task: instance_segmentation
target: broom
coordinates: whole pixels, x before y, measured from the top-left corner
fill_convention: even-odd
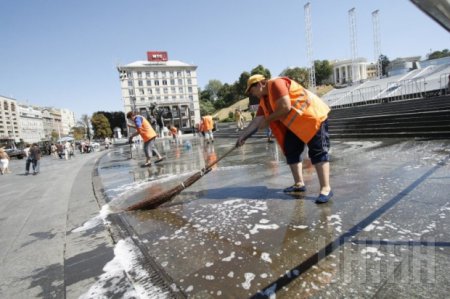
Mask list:
[[[126,211],[131,211],[141,209],[151,209],[156,207],[172,199],[176,195],[186,188],[190,186],[206,174],[211,171],[212,167],[216,164],[221,160],[230,154],[238,146],[234,146],[219,158],[209,164],[193,175],[188,178],[180,184],[176,186],[169,190],[150,196],[139,202],[127,208]]]

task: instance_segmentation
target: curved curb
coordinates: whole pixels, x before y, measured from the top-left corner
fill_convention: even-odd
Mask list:
[[[109,220],[111,225],[106,226],[115,245],[119,240],[129,238],[134,246],[133,252],[136,253],[136,260],[141,266],[145,273],[144,277],[149,278],[144,280],[140,274],[135,271],[126,272],[127,276],[133,284],[137,284],[144,289],[150,294],[154,291],[155,286],[159,288],[166,293],[167,298],[188,298],[176,285],[172,279],[155,261],[149,254],[145,246],[137,236],[131,225],[127,222],[126,218],[121,216],[122,212],[107,215],[108,222]],[[99,157],[95,163],[92,173],[92,184],[93,190],[99,209],[107,203],[104,187],[100,178],[98,169],[101,161],[108,153],[109,151]]]

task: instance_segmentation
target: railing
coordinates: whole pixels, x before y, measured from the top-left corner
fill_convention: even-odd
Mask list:
[[[440,77],[439,82],[440,90],[443,91],[443,94],[450,94],[450,73],[443,73],[445,74],[441,74]]]

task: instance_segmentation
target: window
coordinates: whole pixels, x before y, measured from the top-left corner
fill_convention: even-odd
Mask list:
[[[132,72],[127,72],[127,76],[128,78],[132,78]]]
[[[164,94],[167,94],[168,92],[168,88],[164,88],[163,90]]]
[[[191,79],[187,79],[187,82],[190,86],[192,84],[192,80]]]
[[[178,79],[178,85],[182,85],[183,83],[182,79]]]
[[[181,77],[181,71],[177,71],[177,77]]]
[[[138,86],[143,86],[143,81],[141,80],[138,81]]]
[[[179,93],[183,93],[183,88],[181,87],[179,87]]]
[[[131,87],[133,86],[133,84],[132,80],[128,80],[128,86]]]
[[[151,80],[147,80],[146,82],[147,86],[151,86]]]
[[[162,85],[167,85],[167,80],[162,80]]]
[[[172,71],[170,71],[170,77],[173,78],[174,76],[174,72]]]
[[[193,90],[192,87],[188,87],[188,92],[191,93],[192,93]]]
[[[171,93],[176,93],[176,88],[175,87],[171,87]]]
[[[166,76],[166,72],[164,71],[161,72],[162,78],[165,78]]]
[[[172,96],[172,100],[176,100],[176,96]]]
[[[146,78],[150,78],[151,75],[149,74],[151,74],[148,70],[146,73],[145,71],[146,77]]]
[[[154,71],[154,73],[153,71],[154,77],[158,77],[158,71]]]
[[[159,84],[159,80],[155,80],[154,83],[157,87],[158,86],[161,84]]]
[[[139,91],[140,95],[144,95],[145,93],[144,89],[139,89]]]
[[[150,88],[148,88],[147,91],[148,94],[152,94],[152,89]]]
[[[133,89],[129,89],[128,92],[130,96],[133,95],[134,95],[134,90]]]
[[[171,79],[170,82],[171,85],[175,85],[175,80],[173,79]]]
[[[160,88],[156,88],[156,94],[160,94]]]
[[[192,71],[188,70],[186,71],[186,75],[190,77],[191,76],[191,72]]]
[[[140,98],[141,103],[142,102],[145,102],[145,98]]]
[[[142,72],[138,71],[137,73],[137,77],[140,78],[142,78]]]

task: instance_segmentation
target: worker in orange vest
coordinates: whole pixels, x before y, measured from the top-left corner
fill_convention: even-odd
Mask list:
[[[270,126],[273,134],[284,153],[294,179],[295,184],[283,190],[287,193],[306,191],[302,173],[302,153],[306,143],[308,146],[308,153],[312,163],[315,167],[319,179],[320,187],[319,195],[316,199],[316,203],[327,203],[333,195],[329,181],[330,168],[328,151],[330,146],[327,120],[330,109],[319,97],[307,90],[297,82],[286,77],[267,79],[262,75],[252,75],[248,80],[246,93],[259,98],[259,106],[256,116],[237,139],[236,146],[244,145],[246,139],[260,129],[264,129]]]
[[[214,142],[214,138],[213,133],[214,123],[213,119],[211,115],[206,115],[202,117],[200,128],[204,134],[205,139],[207,143],[211,142],[213,143]]]
[[[157,134],[151,126],[149,122],[142,116],[132,111],[129,111],[126,116],[128,120],[132,121],[135,124],[133,125],[128,124],[129,127],[136,129],[136,132],[132,133],[129,137],[129,143],[132,143],[134,136],[140,135],[144,142],[144,152],[146,157],[146,161],[144,166],[151,166],[151,159],[153,156],[153,151],[157,155],[158,159],[154,162],[157,163],[164,159],[156,149],[155,142]]]

